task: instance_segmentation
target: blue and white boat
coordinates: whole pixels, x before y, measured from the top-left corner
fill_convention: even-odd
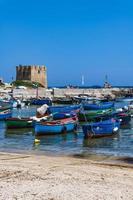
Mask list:
[[[41,134],[45,135],[54,134],[64,133],[74,131],[77,129],[77,118],[65,118],[67,119],[57,120],[46,122],[37,122],[35,125],[35,131],[37,134]]]
[[[5,110],[1,112],[0,113],[0,120],[4,120],[8,118],[12,117],[12,111],[10,110]]]
[[[108,119],[110,120],[101,121],[103,122],[91,123],[87,124],[82,126],[83,131],[85,139],[86,138],[90,138],[103,137],[110,136],[117,133],[119,131],[120,125],[120,121],[115,119]]]
[[[95,104],[83,103],[83,106],[84,110],[102,110],[109,109],[114,107],[114,103],[112,102],[103,102],[105,103]]]
[[[32,105],[42,105],[46,104],[50,106],[52,105],[52,101],[49,99],[33,99],[31,102]]]
[[[72,111],[78,112],[80,110],[81,106],[80,104],[78,105],[64,106],[50,106],[48,109],[49,112],[52,113],[57,113],[55,112],[62,113],[68,113]]]
[[[77,115],[75,112],[71,111],[72,112],[64,113],[53,113],[53,120],[58,120],[67,118],[76,117]]]

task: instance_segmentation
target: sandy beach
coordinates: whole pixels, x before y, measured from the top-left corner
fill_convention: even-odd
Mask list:
[[[121,199],[128,200],[133,200],[133,166],[126,164],[116,164],[113,162],[103,162],[97,160],[85,159],[69,157],[55,157],[40,155],[28,155],[24,154],[4,153],[0,153],[0,200],[22,199],[27,200],[35,200],[39,199],[48,200],[75,200],[79,199],[86,200],[90,199],[93,200],[117,200]]]

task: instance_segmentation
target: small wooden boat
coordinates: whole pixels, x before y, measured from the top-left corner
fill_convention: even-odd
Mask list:
[[[16,128],[32,128],[33,126],[33,120],[29,118],[7,118],[6,120],[6,124],[7,128],[11,129]]]
[[[92,123],[85,125],[82,126],[83,131],[85,139],[86,138],[92,138],[103,137],[110,136],[117,133],[120,127],[120,123],[119,120],[111,119],[110,120],[106,120],[101,122],[96,123]]]
[[[45,135],[50,134],[56,134],[69,132],[74,131],[77,129],[77,118],[75,117],[73,118],[69,118],[58,120],[51,121],[47,122],[43,122],[35,123],[35,132],[41,134]]]
[[[105,102],[103,103],[98,104],[94,104],[84,103],[83,106],[84,110],[102,110],[109,109],[114,107],[114,103],[112,102]]]
[[[78,118],[80,122],[91,121],[95,121],[96,118],[101,117],[108,115],[110,115],[112,113],[113,109],[107,109],[105,110],[96,110],[90,111],[92,110],[88,111],[80,111],[78,114]]]
[[[3,110],[5,111],[1,111],[0,114],[0,120],[4,120],[12,116],[12,114],[11,110]]]

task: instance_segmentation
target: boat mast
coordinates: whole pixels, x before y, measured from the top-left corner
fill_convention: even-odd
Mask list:
[[[84,75],[82,75],[81,82],[82,86],[84,86]]]

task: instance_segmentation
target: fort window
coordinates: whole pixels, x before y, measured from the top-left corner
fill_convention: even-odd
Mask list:
[[[23,77],[25,77],[25,71],[23,71]]]

